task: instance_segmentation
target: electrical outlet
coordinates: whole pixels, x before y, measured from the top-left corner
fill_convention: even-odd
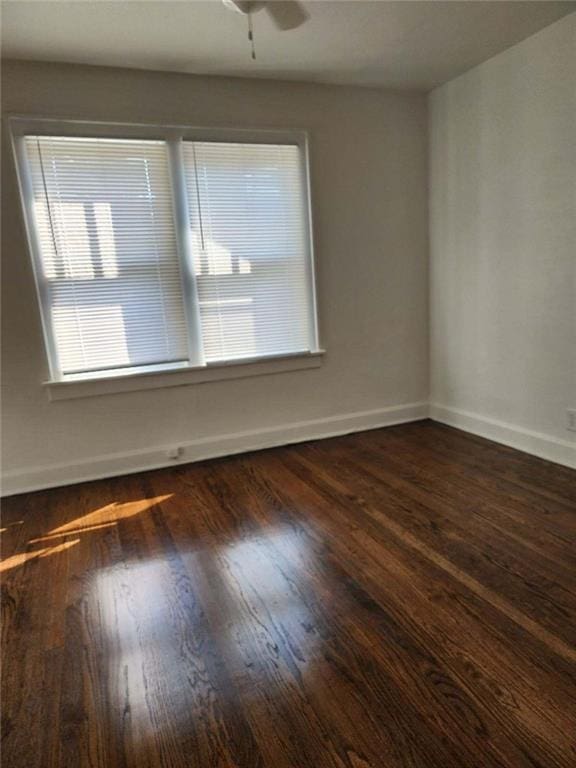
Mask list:
[[[179,459],[181,457],[183,450],[181,447],[172,447],[167,450],[166,453],[167,458],[173,460]]]
[[[567,420],[566,429],[576,432],[576,409],[567,409]]]

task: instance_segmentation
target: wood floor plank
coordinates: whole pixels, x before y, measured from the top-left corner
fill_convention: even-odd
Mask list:
[[[371,432],[8,498],[4,503],[2,553],[2,710],[3,764],[9,768],[487,768],[568,768],[576,764],[576,472],[453,429],[427,421]]]
[[[435,722],[443,735],[443,740],[450,743],[454,737],[458,740],[458,751],[465,756],[465,765],[473,765],[479,751],[485,755],[492,747],[492,743],[486,743],[488,734],[484,720],[491,721],[490,713],[478,714],[476,704],[467,692],[430,652],[428,643],[424,646],[414,634],[406,631],[388,610],[381,606],[387,601],[376,602],[352,575],[341,571],[333,560],[323,557],[321,539],[313,532],[307,531],[293,519],[291,531],[297,526],[304,538],[320,543],[319,549],[303,563],[301,556],[302,547],[283,546],[283,537],[274,545],[279,554],[283,548],[288,559],[296,553],[299,571],[307,573],[318,591],[318,585],[326,584],[326,589],[320,596],[330,603],[329,626],[338,626],[338,635],[347,641],[338,654],[347,670],[353,670],[358,659],[349,653],[350,648],[361,648],[362,665],[370,665],[371,673],[362,683],[356,695],[362,696],[375,689],[375,681],[386,673],[385,687],[402,690],[402,696],[396,696],[400,710],[405,711],[406,703],[403,699],[406,695],[413,706],[425,708],[429,718],[425,731],[434,733],[435,740],[441,735],[429,723]],[[415,764],[432,765],[433,756],[425,748]],[[314,602],[313,615],[322,616],[324,602],[317,598]],[[514,757],[513,765],[529,764],[518,750]],[[266,496],[266,482],[256,486],[257,497]],[[416,729],[419,744],[425,742],[420,729]],[[289,502],[284,501],[281,505],[285,515]],[[387,708],[390,715],[393,711],[393,701]],[[341,585],[335,596],[334,584]],[[440,758],[440,764],[446,764],[446,758]],[[329,646],[328,640],[323,640],[324,647]],[[266,471],[268,477],[274,472]]]
[[[300,757],[293,755],[287,764],[294,765],[299,758],[306,764],[316,764],[322,759],[328,764],[341,765],[345,755],[351,755],[351,747],[340,738],[344,727],[342,715],[353,695],[360,709],[354,722],[354,739],[358,744],[363,734],[362,722],[370,725],[360,754],[367,755],[374,749],[375,733],[372,713],[376,707],[385,706],[395,726],[390,730],[381,725],[379,731],[380,751],[371,755],[372,764],[377,764],[384,754],[388,765],[423,765],[424,749],[428,766],[454,763],[457,751],[448,751],[440,738],[432,738],[429,730],[422,731],[418,709],[401,688],[396,688],[389,676],[365,654],[359,667],[357,655],[349,651],[355,640],[341,627],[334,633],[334,616],[332,612],[323,632],[319,610],[313,611],[305,591],[305,581],[298,577],[298,569],[279,570],[279,553],[273,542],[287,537],[287,532],[272,526],[272,533],[263,546],[258,546],[257,530],[243,538],[242,549],[238,552],[238,538],[231,543],[231,553],[221,562],[233,586],[232,606],[245,606],[239,618],[240,625],[237,648],[243,648],[242,635],[251,633],[250,653],[256,645],[260,659],[270,656],[272,676],[267,680],[266,689],[283,704],[295,694],[297,699],[294,711],[301,712],[306,722],[316,724],[311,733],[324,734],[322,741],[307,745],[300,741],[297,746]],[[238,507],[238,483],[228,487],[222,477],[215,477],[202,491],[205,499],[207,490],[212,493],[221,513]],[[322,667],[322,677],[337,679],[334,668],[337,663],[347,670],[346,678],[326,690],[319,680],[318,668]],[[311,626],[324,635],[320,654],[309,648]],[[290,726],[289,732],[300,729],[288,721],[277,717],[267,730],[267,738],[280,727]],[[272,598],[285,606],[277,621],[266,603]],[[406,743],[406,733],[419,733],[419,748]],[[240,507],[241,520],[245,522],[248,509]],[[268,601],[262,600],[263,584]],[[308,675],[311,666],[314,672],[313,679]],[[212,583],[218,578],[214,572]],[[357,745],[353,753],[358,757]]]
[[[328,539],[329,527],[328,521],[340,514],[333,504],[330,519],[321,507],[317,509],[317,498],[311,489],[317,482],[311,474],[300,488],[291,487],[291,498],[297,498],[301,506],[305,506],[309,515],[317,514],[325,521],[324,535],[338,551],[338,561],[355,563],[354,579],[364,576],[364,587],[378,604],[394,610],[397,620],[408,628],[415,637],[425,637],[427,648],[440,647],[439,657],[459,663],[464,658],[464,668],[459,668],[463,679],[475,672],[475,682],[491,678],[491,691],[512,692],[509,698],[522,706],[526,703],[530,718],[538,711],[549,728],[555,729],[562,720],[567,700],[571,698],[573,707],[575,690],[572,681],[568,686],[564,685],[565,678],[572,677],[573,665],[554,655],[543,655],[540,643],[496,610],[491,616],[487,605],[458,581],[452,580],[450,573],[437,568],[418,552],[406,547],[402,536],[396,541],[365,517],[366,508],[362,504],[357,511],[353,502],[348,502],[347,511],[334,526],[333,536]],[[525,670],[523,657],[518,658],[517,647],[525,646],[524,653],[537,661],[536,669],[531,664]],[[284,473],[289,460],[285,455],[275,472]],[[386,559],[380,563],[383,539],[386,547]],[[546,669],[546,675],[537,676],[540,662]],[[489,697],[486,708],[491,711],[496,702]],[[565,723],[570,734],[573,723],[572,715]],[[325,499],[337,501],[332,489]],[[364,520],[360,528],[356,520],[359,514]],[[494,619],[490,625],[482,624],[488,617]],[[534,685],[539,686],[538,697],[534,697]],[[430,598],[435,612],[430,614]],[[526,687],[524,671],[530,683]],[[495,633],[500,642],[493,642]],[[482,691],[476,690],[477,699]],[[373,573],[378,567],[378,577]]]
[[[438,450],[468,466],[480,466],[485,474],[506,481],[531,494],[534,499],[540,497],[566,504],[572,508],[576,502],[576,490],[573,479],[573,470],[544,460],[445,425],[430,422],[417,433],[420,440],[427,441]],[[414,428],[407,424],[406,435],[414,434]]]
[[[398,461],[374,452],[367,452],[360,448],[353,460],[334,457],[339,472],[358,485],[364,497],[374,503],[388,500],[396,506],[395,517],[405,531],[417,536],[418,540],[449,560],[453,565],[538,619],[541,624],[564,639],[570,648],[576,647],[576,584],[572,570],[565,574],[537,552],[520,545],[518,541],[492,529],[484,520],[478,520],[474,514],[473,503],[467,495],[454,488],[447,489],[442,482],[416,471]],[[466,510],[467,518],[463,521],[462,510]]]

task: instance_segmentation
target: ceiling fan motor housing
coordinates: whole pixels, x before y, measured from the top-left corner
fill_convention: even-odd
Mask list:
[[[230,9],[245,15],[257,12],[263,8],[266,3],[261,0],[222,0],[225,6]]]

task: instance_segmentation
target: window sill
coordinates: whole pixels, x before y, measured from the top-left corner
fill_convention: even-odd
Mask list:
[[[44,383],[51,401],[72,399],[170,387],[198,384],[214,381],[242,378],[316,368],[321,366],[324,349],[319,351],[261,359],[231,361],[196,367],[178,367],[156,371],[139,372],[128,374],[99,376],[90,378],[72,378],[60,381],[49,381]]]

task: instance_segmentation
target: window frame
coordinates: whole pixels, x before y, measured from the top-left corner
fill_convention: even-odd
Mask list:
[[[103,391],[125,391],[131,382],[133,389],[157,386],[168,386],[167,378],[176,384],[230,377],[256,375],[262,367],[266,373],[274,372],[274,362],[279,361],[278,371],[320,366],[320,356],[324,354],[320,341],[318,322],[317,281],[311,206],[308,137],[305,131],[273,129],[217,128],[172,125],[74,120],[11,115],[7,118],[12,145],[24,222],[41,319],[49,378],[44,384],[49,387],[52,399],[82,396],[82,392],[98,394],[97,382],[105,384]],[[165,141],[171,184],[175,232],[187,322],[189,357],[188,363],[176,365],[135,366],[126,372],[116,369],[86,374],[62,374],[58,366],[58,355],[51,325],[47,286],[48,282],[43,275],[40,244],[37,235],[33,207],[32,183],[25,143],[25,136],[45,136],[157,140]],[[195,278],[187,234],[189,224],[181,141],[270,144],[289,144],[298,146],[301,166],[302,187],[301,192],[305,218],[307,250],[305,257],[307,274],[307,302],[310,315],[309,351],[302,352],[208,362],[199,357],[201,346],[201,327],[199,323]],[[316,365],[301,364],[315,360]],[[120,388],[113,387],[116,381],[121,383]],[[144,386],[135,386],[140,381]]]

